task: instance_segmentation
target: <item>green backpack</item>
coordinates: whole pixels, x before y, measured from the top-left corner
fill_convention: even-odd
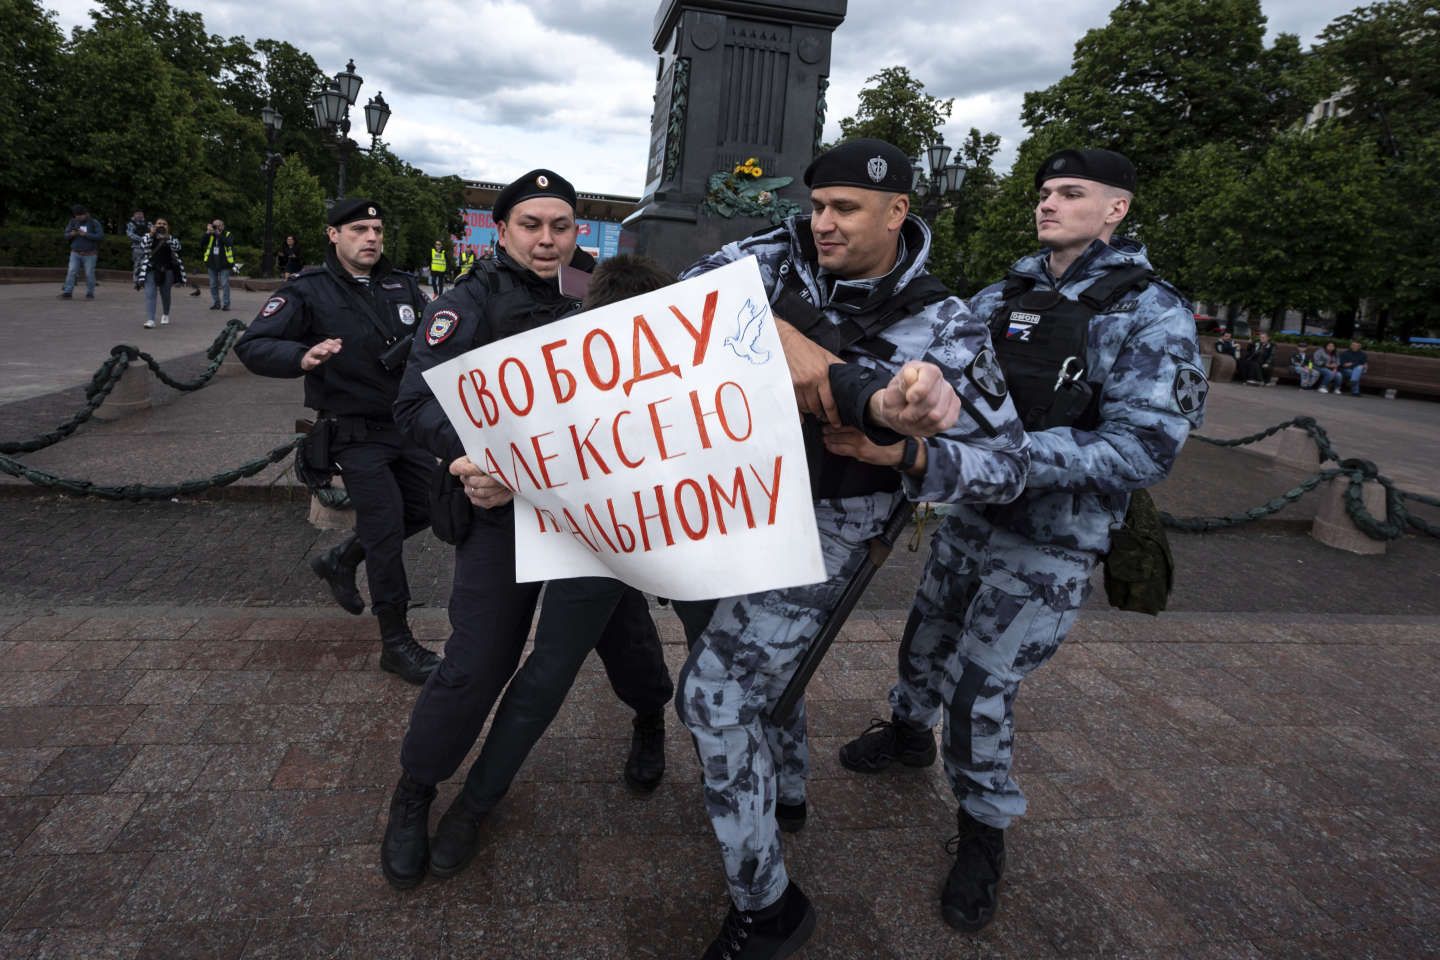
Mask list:
[[[1104,583],[1109,604],[1118,609],[1155,615],[1165,609],[1173,585],[1174,561],[1158,509],[1147,490],[1133,491],[1122,526],[1112,531],[1110,550],[1104,558]]]

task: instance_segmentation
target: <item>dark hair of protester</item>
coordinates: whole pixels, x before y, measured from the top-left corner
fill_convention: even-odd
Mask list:
[[[642,256],[625,254],[612,257],[600,263],[593,272],[583,306],[586,310],[603,306],[659,289],[674,283],[676,278],[651,259]]]

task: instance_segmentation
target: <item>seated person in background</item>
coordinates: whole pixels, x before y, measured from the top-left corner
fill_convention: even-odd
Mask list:
[[[1274,346],[1270,341],[1269,334],[1262,332],[1247,347],[1243,356],[1237,362],[1237,376],[1247,384],[1256,385],[1269,385],[1274,357]]]
[[[1299,380],[1299,385],[1302,390],[1314,389],[1317,385],[1320,377],[1319,371],[1314,368],[1308,349],[1308,343],[1300,341],[1295,352],[1291,355],[1291,368]]]
[[[1214,347],[1215,352],[1225,354],[1238,359],[1238,349],[1236,344],[1233,339],[1233,334],[1228,330],[1221,331],[1220,339],[1215,342]]]
[[[1351,395],[1360,396],[1360,381],[1367,367],[1368,358],[1359,340],[1352,340],[1348,350],[1341,352],[1339,356],[1339,371],[1345,384],[1349,384]]]
[[[1312,362],[1319,375],[1319,381],[1318,393],[1329,393],[1332,387],[1338,394],[1342,378],[1339,369],[1339,358],[1334,341],[1326,342],[1322,349],[1316,350],[1312,358]]]

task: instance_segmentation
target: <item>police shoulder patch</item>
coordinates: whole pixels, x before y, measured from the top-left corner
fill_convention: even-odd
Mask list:
[[[261,312],[261,317],[269,317],[284,307],[287,302],[286,298],[282,296],[276,296],[269,299],[264,306]]]
[[[1208,381],[1198,369],[1188,366],[1180,366],[1177,370],[1172,386],[1172,390],[1177,406],[1182,413],[1188,416],[1197,412],[1203,405],[1208,392]]]
[[[993,409],[999,409],[1008,392],[1003,373],[994,350],[987,346],[974,356],[967,369],[966,373]]]
[[[445,341],[453,333],[459,322],[458,314],[454,310],[443,309],[435,312],[426,331],[426,339],[429,346],[436,346]]]

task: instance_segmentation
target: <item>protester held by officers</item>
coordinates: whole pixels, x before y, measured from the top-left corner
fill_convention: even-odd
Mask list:
[[[63,236],[69,243],[69,256],[66,275],[60,298],[71,299],[79,271],[84,271],[86,284],[86,299],[94,299],[96,280],[96,266],[100,242],[104,235],[104,230],[98,219],[94,218],[83,205],[75,205],[72,209],[72,215],[65,228]]]
[[[404,539],[429,527],[430,486],[437,467],[433,456],[406,440],[394,423],[392,410],[424,299],[414,276],[393,269],[383,253],[384,215],[377,203],[362,198],[338,202],[327,216],[329,243],[323,265],[308,269],[274,292],[235,347],[236,353],[251,372],[272,377],[304,377],[305,405],[316,412],[316,421],[301,451],[308,468],[328,475],[338,469],[355,512],[355,532],[333,548],[312,558],[311,565],[344,610],[359,615],[366,609],[354,578],[363,559],[381,642],[380,668],[420,685],[438,667],[438,657],[415,641],[406,616],[411,596],[403,559]]]
[[[207,224],[202,256],[209,278],[212,303],[210,310],[230,310],[230,278],[236,263],[232,236],[221,219],[216,219]]]
[[[810,463],[815,513],[828,578],[822,583],[699,604],[675,604],[692,646],[678,682],[677,711],[694,737],[702,771],[704,802],[719,844],[730,897],[729,910],[705,959],[786,957],[809,937],[817,919],[810,901],[786,870],[779,831],[800,831],[807,820],[808,747],[803,699],[784,719],[768,716],[808,647],[869,555],[869,543],[910,497],[1005,502],[1021,492],[1027,463],[1024,435],[993,363],[988,334],[959,299],[924,270],[931,243],[929,227],[909,212],[910,163],[901,149],[880,140],[854,140],[823,153],[803,172],[813,211],[726,246],[685,271],[688,278],[751,255],[757,258],[814,455]],[[853,460],[847,448],[868,436],[896,453],[883,466]]]
[[[511,183],[499,193],[494,208],[499,244],[497,252],[427,306],[394,413],[409,437],[439,459],[456,484],[436,509],[437,533],[456,546],[445,658],[416,700],[399,758],[403,772],[394,792],[380,855],[382,870],[391,886],[406,890],[430,875],[444,879],[462,871],[476,854],[487,818],[505,796],[519,768],[560,707],[584,659],[595,649],[619,698],[634,711],[630,750],[621,772],[625,783],[640,794],[654,790],[664,772],[664,710],[674,691],[644,595],[618,581],[598,576],[539,583],[516,583],[514,512],[510,491],[471,462],[422,372],[475,348],[550,323],[578,309],[580,302],[561,290],[558,278],[563,267],[589,272],[596,262],[576,245],[575,192],[570,183],[552,170],[535,169]],[[478,738],[492,707],[496,710],[479,755],[431,838],[428,833],[429,811],[439,785],[454,775]],[[520,662],[542,585],[545,589],[531,654]]]
[[[187,280],[181,252],[181,242],[170,233],[168,221],[159,217],[141,240],[141,254],[136,264],[133,280],[137,290],[143,289],[145,294],[146,318],[142,326],[152,330],[156,325],[155,316],[158,296],[161,309],[160,326],[170,324],[172,286],[184,286]]]
[[[443,241],[436,240],[431,250],[429,269],[430,285],[433,296],[437,297],[444,293],[446,277],[448,270],[448,256]]]
[[[1068,634],[1090,590],[1091,573],[1111,547],[1112,530],[1150,501],[1136,493],[1166,478],[1190,430],[1200,425],[1206,391],[1190,304],[1154,274],[1142,244],[1113,235],[1129,212],[1137,177],[1127,158],[1108,150],[1063,150],[1047,158],[1036,174],[1035,226],[1042,250],[1016,261],[1004,279],[975,294],[969,306],[991,330],[1011,395],[1029,433],[1030,470],[1023,494],[1007,505],[955,505],[939,526],[901,642],[897,681],[889,695],[890,719],[878,721],[839,751],[843,767],[864,774],[934,763],[934,728],[939,724],[945,772],[958,803],[957,832],[948,845],[955,858],[939,897],[944,922],[961,931],[978,931],[994,918],[1005,862],[1005,830],[1027,810],[1026,797],[1011,772],[1015,745],[1014,703],[1024,678],[1048,660]]]

